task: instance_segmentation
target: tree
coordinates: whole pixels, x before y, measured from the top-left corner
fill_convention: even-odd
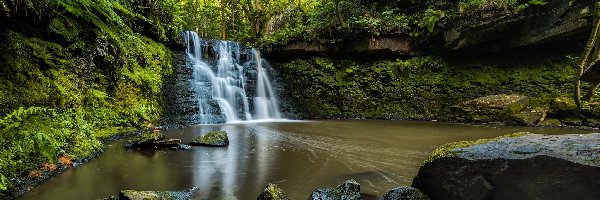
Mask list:
[[[222,40],[226,40],[227,38],[226,32],[225,19],[225,13],[224,0],[219,0],[221,11],[221,38]]]
[[[584,52],[580,61],[578,68],[578,75],[577,79],[575,83],[574,100],[577,106],[580,108],[582,107],[581,90],[581,79],[585,72],[590,69],[591,65],[598,62],[600,58],[600,43],[598,43],[599,32],[600,26],[600,2],[596,2],[595,12],[593,16],[593,24],[592,32],[589,39]],[[586,95],[583,99],[583,101],[590,101],[600,83],[591,83],[590,87]]]

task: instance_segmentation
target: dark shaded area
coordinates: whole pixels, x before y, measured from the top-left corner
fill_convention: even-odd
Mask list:
[[[459,158],[446,157],[438,159],[421,167],[418,174],[414,179],[412,186],[421,190],[432,199],[446,199],[450,200],[457,199],[538,199],[559,200],[574,199],[591,200],[600,198],[600,171],[598,167],[587,166],[548,156],[536,156],[530,159],[504,159],[482,160],[470,160]]]

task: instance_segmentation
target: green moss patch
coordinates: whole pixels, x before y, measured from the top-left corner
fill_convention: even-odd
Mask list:
[[[225,146],[229,144],[229,141],[227,136],[227,132],[223,131],[211,131],[213,132],[209,132],[202,136],[199,136],[193,139],[190,145],[197,145],[216,146]]]

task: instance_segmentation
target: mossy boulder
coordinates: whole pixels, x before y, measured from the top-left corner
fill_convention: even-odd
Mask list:
[[[188,200],[193,199],[193,192],[194,188],[186,191],[146,191],[128,190],[124,190],[120,191],[118,200]]]
[[[583,119],[579,118],[571,117],[566,118],[560,119],[560,122],[563,124],[570,126],[582,126],[584,123]]]
[[[140,135],[136,136],[133,138],[126,141],[126,148],[142,148],[154,146],[156,142],[163,140],[164,140],[165,136],[159,132],[157,131],[147,131],[149,132],[145,132]]]
[[[578,109],[572,97],[558,97],[553,99],[550,103],[550,109],[554,116],[558,118],[564,118],[572,116],[574,116],[578,113]]]
[[[555,119],[550,119],[548,118],[546,119],[539,124],[539,125],[547,127],[557,127],[561,126],[561,122],[559,120]]]
[[[223,131],[212,131],[214,132],[209,132],[202,136],[199,136],[193,139],[189,144],[192,145],[216,146],[227,146],[229,143],[227,132]]]
[[[289,199],[286,194],[277,184],[269,183],[267,187],[260,193],[257,199],[258,200],[289,200]]]
[[[413,180],[412,186],[422,191],[432,199],[596,199],[600,199],[600,190],[598,190],[600,173],[600,133],[563,135],[546,135],[518,133],[508,136],[492,139],[452,143],[437,149],[427,162],[420,168],[418,174]]]
[[[533,109],[527,109],[515,114],[508,115],[508,116],[504,118],[503,122],[508,125],[534,126],[540,123],[546,115],[546,110],[542,108],[535,108]]]
[[[401,187],[395,188],[389,191],[384,195],[379,199],[381,200],[429,200],[429,197],[422,192],[418,189],[412,187],[402,186]]]
[[[361,199],[360,188],[360,184],[353,180],[348,180],[334,188],[318,189],[311,193],[308,199],[311,200],[356,200]]]
[[[469,100],[452,107],[453,111],[458,114],[458,117],[466,121],[483,122],[491,122],[495,121],[499,122],[503,122],[512,115],[516,114],[520,114],[523,110],[527,108],[529,104],[529,100],[527,96],[514,94],[509,95],[505,94],[501,94],[497,95],[492,95]]]

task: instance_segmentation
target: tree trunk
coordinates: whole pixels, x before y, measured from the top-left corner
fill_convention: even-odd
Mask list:
[[[202,32],[202,36],[206,38],[208,34],[207,33],[206,20],[206,16],[203,16],[202,18],[203,28]],[[203,0],[203,8],[207,7],[206,0]]]
[[[197,34],[199,32],[198,25],[198,21],[197,17],[198,11],[198,0],[193,0],[192,2],[194,5],[194,13],[193,11],[194,19],[194,29]]]
[[[221,16],[221,38],[222,40],[226,40],[227,38],[226,34],[225,19],[225,14],[224,3],[223,1],[225,0],[220,0]]]
[[[255,13],[254,11],[255,21],[254,28],[255,30],[256,38],[260,38],[260,34],[261,30],[260,28],[261,26],[261,22],[260,17],[261,7],[260,0],[255,0]]]
[[[581,83],[580,78],[583,74],[586,68],[590,64],[590,60],[596,60],[594,59],[590,59],[590,56],[596,45],[598,34],[599,28],[600,26],[598,17],[600,17],[600,2],[597,1],[594,15],[592,32],[589,39],[584,52],[581,59],[578,70],[578,75],[577,79],[575,83],[574,100],[577,106],[581,109]],[[595,87],[591,87],[588,93],[590,100],[593,95],[597,85]],[[593,57],[599,57],[596,53]],[[587,94],[586,97],[587,100]]]

